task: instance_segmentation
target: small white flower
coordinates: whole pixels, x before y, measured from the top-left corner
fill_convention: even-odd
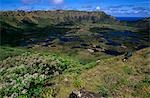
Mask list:
[[[11,96],[11,98],[17,98],[18,94],[17,93],[13,93]]]
[[[12,80],[11,85],[12,85],[16,84],[16,80]]]
[[[22,89],[22,94],[28,93],[27,92],[27,90],[25,88],[23,91]]]
[[[33,76],[35,78],[39,77],[38,76],[38,73],[34,73]]]

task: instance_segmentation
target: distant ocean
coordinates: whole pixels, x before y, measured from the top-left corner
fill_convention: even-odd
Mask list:
[[[124,21],[135,21],[145,18],[143,17],[115,17],[119,20]]]

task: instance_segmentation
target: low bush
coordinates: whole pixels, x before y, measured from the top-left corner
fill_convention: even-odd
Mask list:
[[[15,98],[18,96],[25,96],[29,97],[33,96],[38,98],[43,91],[46,85],[46,81],[56,75],[58,75],[62,73],[66,70],[74,66],[75,63],[72,63],[75,61],[70,61],[72,60],[66,58],[62,58],[56,55],[44,54],[27,52],[19,56],[17,56],[13,58],[9,57],[6,59],[2,61],[0,61],[0,85],[1,83],[0,92],[0,97],[4,97],[2,96]]]
[[[0,61],[5,59],[9,57],[12,57],[17,56],[25,52],[26,50],[25,49],[13,48],[4,46],[0,46]]]
[[[82,88],[84,85],[84,81],[78,76],[77,75],[74,79],[73,83],[74,87],[78,88]]]
[[[103,78],[103,85],[100,89],[99,92],[104,96],[116,96],[120,95],[120,91],[122,90],[124,86],[128,84],[128,80],[126,79],[127,77],[123,75],[116,73],[108,73],[104,75]]]
[[[124,66],[123,69],[123,70],[126,74],[131,75],[133,74],[133,69],[132,68],[128,66]]]
[[[108,88],[102,85],[98,87],[98,90],[100,94],[104,97],[108,97],[109,96],[109,92]]]

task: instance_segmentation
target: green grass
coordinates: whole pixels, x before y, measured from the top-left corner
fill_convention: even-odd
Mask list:
[[[0,71],[0,83],[3,85],[0,91],[1,98],[3,96],[15,97],[18,96],[25,96],[32,97],[30,96],[40,97],[42,92],[43,92],[45,87],[47,87],[47,81],[54,77],[52,76],[58,75],[64,73],[67,69],[78,66],[76,65],[76,61],[74,61],[69,58],[63,58],[59,56],[56,54],[52,54],[44,52],[43,53],[33,52],[32,51],[23,53],[22,52],[17,54],[15,50],[19,50],[20,49],[10,48],[6,47],[8,48],[3,48],[3,51],[7,52],[8,50],[10,54],[7,56],[11,56],[11,57],[9,57],[4,60],[0,61],[1,68]],[[15,51],[15,55],[12,57],[12,50]]]
[[[9,57],[13,57],[21,54],[25,52],[26,52],[26,50],[21,48],[13,48],[5,46],[0,46],[0,61],[5,59]]]
[[[124,66],[123,69],[125,73],[130,75],[134,73],[132,68],[128,66]]]
[[[47,88],[46,83],[49,82],[50,82],[51,78],[55,77],[55,75],[58,75],[68,73],[75,73],[79,74],[83,71],[90,68],[94,67],[95,65],[91,63],[83,65],[76,59],[70,58],[69,56],[57,53],[53,53],[44,51],[37,51],[26,49],[6,47],[4,46],[0,48],[3,53],[1,56],[2,57],[0,62],[1,66],[0,73],[1,73],[0,80],[1,84],[3,85],[0,91],[1,97],[4,96],[10,96],[17,97],[15,96],[23,97],[21,96],[28,97],[34,96],[36,97],[40,97],[42,93],[44,93],[46,86]],[[82,81],[77,77],[75,77],[74,86],[78,88],[79,87],[82,85]],[[49,98],[51,94],[46,94],[42,96],[49,96]],[[51,96],[53,98],[54,96],[55,95]]]
[[[0,92],[0,97],[7,96],[11,96],[21,98],[35,97],[54,98],[64,98],[68,97],[70,93],[74,90],[81,89],[79,88],[84,88],[90,91],[100,93],[104,97],[124,97],[135,98],[133,97],[148,98],[150,95],[150,82],[148,61],[149,55],[149,48],[138,51],[126,62],[122,62],[121,58],[123,58],[122,56],[100,59],[100,62],[96,62],[94,59],[89,62],[85,59],[84,63],[81,63],[80,58],[76,57],[69,56],[66,54],[51,52],[50,51],[21,49],[22,48],[12,48],[3,46],[1,49],[3,52],[2,58],[0,62],[0,82],[2,86]],[[8,55],[4,55],[5,52]]]
[[[68,90],[72,90],[79,89],[84,87],[84,88],[93,92],[98,92],[104,97],[110,97],[114,98],[121,97],[133,98],[137,97],[144,98],[148,98],[150,95],[149,88],[150,90],[149,77],[148,75],[149,71],[147,70],[144,71],[141,67],[148,68],[148,57],[149,49],[144,49],[139,51],[138,51],[126,62],[122,62],[121,58],[123,58],[123,56],[116,57],[112,58],[104,59],[102,60],[94,66],[86,70],[81,71],[81,73],[76,73],[78,74],[77,76],[74,74],[64,74],[55,78],[55,82],[58,83],[59,86],[57,87],[63,88],[58,92],[60,92],[56,98],[60,98],[58,97],[63,96],[62,98],[65,98],[72,92]],[[68,79],[69,87],[63,82],[59,82],[60,80],[64,80],[66,78]],[[63,91],[65,89],[69,89],[66,91]],[[76,77],[77,78],[72,78],[72,77]],[[144,57],[144,61],[143,59]]]
[[[100,94],[104,97],[108,97],[109,93],[109,89],[103,85],[99,86],[98,85],[98,90]]]

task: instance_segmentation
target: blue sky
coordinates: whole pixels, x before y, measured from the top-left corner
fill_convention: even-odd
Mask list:
[[[150,17],[150,0],[0,0],[0,10],[54,10],[58,9],[71,10],[85,10],[90,11],[97,10],[101,10],[107,13],[108,14],[115,16],[135,17]]]

